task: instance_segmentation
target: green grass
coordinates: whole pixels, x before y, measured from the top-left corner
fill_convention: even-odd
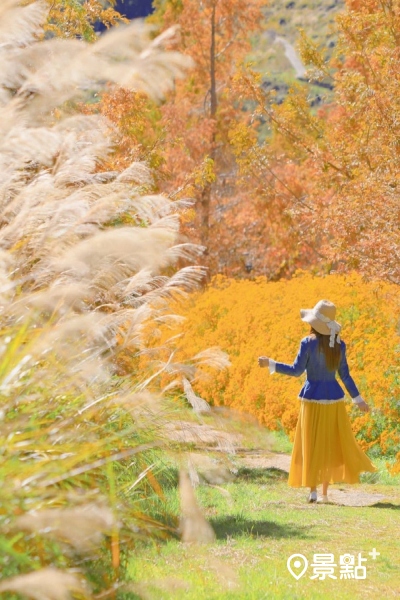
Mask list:
[[[222,486],[231,496],[224,495],[220,489],[204,486],[197,488],[196,493],[199,502],[216,533],[217,542],[210,546],[185,546],[177,540],[141,545],[131,559],[128,570],[129,576],[137,585],[138,597],[188,600],[244,598],[258,600],[262,598],[286,599],[333,598],[354,599],[396,597],[400,581],[400,546],[399,535],[400,495],[398,487],[385,483],[368,483],[362,483],[356,488],[362,491],[384,493],[389,499],[372,507],[355,508],[332,505],[310,505],[306,503],[307,490],[288,488],[286,474],[276,469],[254,469],[240,468],[234,482]],[[367,560],[367,580],[311,580],[312,568],[297,582],[289,573],[285,562],[291,554],[298,553],[305,555],[311,565],[314,553],[333,553],[338,564],[340,554],[350,553],[357,556],[360,551]],[[166,509],[177,515],[179,509],[177,488],[169,488]],[[380,554],[375,561],[367,554],[375,547]],[[341,490],[352,486],[340,485]]]
[[[286,56],[282,45],[274,43],[274,36],[278,35],[284,38],[293,45],[299,55],[298,43],[300,38],[299,27],[303,29],[308,37],[324,51],[325,58],[330,58],[337,41],[337,27],[335,23],[335,16],[346,8],[343,0],[318,0],[314,2],[307,0],[270,0],[263,9],[264,16],[263,31],[251,36],[251,51],[248,55],[248,59],[256,70],[263,74],[263,79],[267,86],[276,90],[275,102],[281,102],[286,96],[295,78],[295,72],[290,62]],[[310,99],[315,100],[311,111],[314,115],[320,103],[332,101],[333,91],[311,83],[302,82],[309,92]],[[267,137],[267,132],[263,130],[261,139]]]
[[[298,27],[303,28],[308,35],[318,44],[328,45],[331,40],[335,40],[335,36],[332,32],[331,28],[335,26],[335,16],[339,13],[344,11],[346,3],[342,0],[335,2],[335,0],[317,0],[313,2],[309,0],[296,0],[292,1],[288,0],[270,0],[264,8],[265,22],[265,29],[272,30],[285,37],[293,43],[298,39]]]
[[[400,486],[400,475],[392,476],[389,472],[387,466],[387,462],[390,466],[394,463],[395,459],[393,458],[389,460],[385,458],[381,457],[373,458],[375,457],[370,457],[373,463],[378,467],[378,471],[373,473],[365,473],[361,474],[360,479],[361,483],[378,484],[389,486]]]

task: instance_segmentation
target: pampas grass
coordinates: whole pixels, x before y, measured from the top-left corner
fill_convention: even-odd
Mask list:
[[[92,592],[82,579],[88,571],[98,597],[118,589],[122,554],[131,552],[136,539],[165,538],[175,526],[154,520],[151,511],[165,500],[153,473],[159,456],[172,440],[169,419],[180,408],[160,392],[163,374],[174,375],[162,392],[181,387],[197,410],[200,400],[194,394],[189,382],[200,375],[202,366],[220,369],[229,365],[226,355],[214,347],[181,364],[174,361],[176,342],[173,337],[159,348],[147,342],[161,324],[174,323],[182,318],[171,311],[171,302],[185,297],[202,282],[206,270],[196,264],[204,249],[179,239],[180,212],[190,204],[153,193],[153,175],[146,164],[135,162],[121,173],[105,170],[106,159],[112,147],[112,127],[102,117],[77,114],[74,107],[111,83],[141,91],[160,101],[176,77],[181,77],[190,63],[182,54],[164,50],[165,43],[176,33],[174,28],[151,40],[151,30],[138,22],[109,31],[90,45],[76,39],[43,39],[41,25],[48,16],[44,2],[32,2],[23,7],[18,0],[4,0],[0,7],[0,473],[2,511],[0,517],[0,590],[38,600],[66,600],[74,593],[84,597]],[[182,471],[180,484],[182,514],[181,529],[183,541],[210,542],[216,537],[198,507],[187,473]],[[209,483],[222,481],[221,469],[209,461],[202,465],[202,475]],[[218,431],[211,439],[222,449],[234,453],[232,443]],[[130,352],[129,376],[118,377],[122,353]]]
[[[198,505],[190,478],[188,473],[185,469],[181,469],[179,479],[179,485],[181,509],[180,528],[181,538],[184,543],[206,544],[211,543],[216,539],[215,533],[212,527],[207,521],[203,515]]]
[[[209,406],[208,402],[196,395],[189,381],[184,377],[183,380],[183,387],[185,395],[188,401],[196,413],[206,413],[211,411],[210,404]]]
[[[80,578],[75,574],[53,568],[46,568],[27,574],[17,576],[0,583],[0,592],[17,593],[33,600],[69,600],[74,595],[78,593],[82,598],[89,598],[88,591]]]
[[[157,375],[145,369],[123,380],[115,376],[119,350],[129,345],[139,355],[145,348],[146,330],[175,317],[168,308],[169,299],[187,294],[201,282],[205,270],[195,264],[178,270],[178,260],[196,261],[202,250],[179,239],[179,212],[188,205],[152,193],[153,177],[146,164],[134,163],[122,173],[107,172],[103,166],[112,146],[111,127],[102,117],[77,115],[73,107],[112,83],[143,91],[158,101],[191,63],[181,54],[164,50],[165,44],[175,33],[174,28],[151,40],[151,30],[138,22],[102,34],[96,43],[90,45],[76,39],[43,39],[41,26],[48,16],[45,2],[31,2],[25,7],[15,0],[4,0],[0,7],[0,475],[2,503],[0,546],[0,590],[35,599],[66,600],[72,593],[87,595],[80,576],[65,567],[74,565],[74,555],[87,554],[84,563],[78,561],[82,575],[88,562],[100,553],[104,564],[96,583],[98,591],[118,583],[121,552],[128,551],[134,537],[164,536],[169,528],[152,519],[143,498],[159,493],[156,484],[148,488],[156,449],[168,442],[160,425],[172,409],[166,400],[148,389]],[[120,225],[127,216],[130,226]]]
[[[110,533],[115,525],[114,515],[109,508],[96,505],[89,504],[69,509],[47,509],[31,512],[17,518],[14,524],[15,529],[39,533],[52,537],[71,545],[77,552],[93,552],[102,544],[102,535]]]

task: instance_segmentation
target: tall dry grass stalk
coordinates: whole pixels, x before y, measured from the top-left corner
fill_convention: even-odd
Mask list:
[[[170,319],[168,300],[192,290],[203,277],[203,268],[191,265],[176,271],[178,258],[196,259],[202,249],[179,240],[179,212],[184,205],[152,193],[152,176],[145,164],[133,164],[122,173],[103,171],[102,164],[111,148],[110,127],[101,117],[78,115],[74,107],[110,82],[143,91],[160,100],[175,78],[182,76],[189,60],[180,54],[162,49],[173,33],[173,29],[150,41],[148,28],[136,23],[110,31],[92,45],[73,39],[41,39],[41,27],[46,18],[46,3],[34,2],[22,7],[18,0],[2,0],[0,7],[0,472],[1,517],[0,554],[1,589],[38,599],[44,588],[48,598],[65,599],[73,587],[84,593],[78,575],[54,570],[73,564],[73,557],[110,548],[111,571],[97,581],[97,589],[117,581],[121,550],[128,548],[132,536],[143,537],[153,532],[163,535],[162,527],[149,516],[148,498],[162,495],[153,473],[152,453],[163,442],[159,423],[168,407],[162,397],[148,390],[158,372],[138,372],[136,378],[115,378],[114,359],[121,346],[145,350],[145,328]],[[212,356],[199,356],[196,361],[213,360]],[[87,562],[77,561],[82,571]],[[156,365],[161,372],[167,365]]]
[[[203,515],[198,505],[189,475],[185,469],[181,469],[179,479],[179,485],[181,508],[180,529],[182,541],[186,543],[212,543],[216,538],[213,528],[207,521]]]

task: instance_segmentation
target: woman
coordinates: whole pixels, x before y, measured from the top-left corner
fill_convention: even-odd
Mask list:
[[[336,309],[334,304],[326,300],[320,300],[314,308],[300,311],[302,320],[311,325],[311,334],[301,340],[300,349],[292,366],[264,357],[258,359],[260,367],[269,366],[270,373],[280,373],[299,377],[306,369],[307,379],[299,394],[301,406],[295,437],[288,483],[293,487],[310,487],[309,502],[328,502],[328,484],[335,482],[358,483],[359,473],[365,471],[373,472],[377,470],[358,445],[352,432],[344,401],[344,392],[335,377],[336,370],[353,401],[363,413],[369,410],[368,404],[363,400],[350,374],[346,358],[346,345],[340,338],[341,325],[335,321]],[[317,486],[322,483],[322,498],[317,499]]]

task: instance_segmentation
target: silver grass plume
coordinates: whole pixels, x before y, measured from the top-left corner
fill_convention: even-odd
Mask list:
[[[23,506],[27,497],[30,511],[14,521],[17,528],[61,538],[76,550],[89,551],[111,527],[114,533],[116,526],[109,509],[85,512],[86,508],[47,508],[63,506],[63,491],[55,485],[103,469],[113,460],[121,461],[152,447],[152,442],[140,444],[106,426],[123,412],[130,418],[130,435],[151,419],[155,429],[159,399],[145,394],[152,377],[142,372],[140,385],[125,382],[125,387],[115,390],[109,379],[114,367],[116,336],[123,325],[129,344],[141,351],[145,323],[174,319],[167,306],[170,299],[194,289],[205,273],[201,267],[191,266],[177,270],[178,259],[197,260],[201,249],[181,242],[179,235],[179,212],[186,203],[171,202],[166,196],[152,194],[152,174],[146,164],[134,163],[122,173],[104,171],[103,163],[111,148],[110,125],[103,117],[76,115],[71,107],[110,83],[145,92],[158,101],[191,63],[181,54],[164,50],[165,43],[176,32],[173,28],[151,41],[151,29],[138,22],[109,31],[91,45],[79,40],[41,39],[41,25],[48,15],[45,2],[34,2],[24,6],[17,0],[3,0],[0,4],[0,323],[2,334],[0,341],[0,442],[3,450],[0,467],[7,475],[2,486],[2,497],[12,506]],[[65,600],[75,593],[86,595],[80,579],[71,572],[48,568],[0,581],[0,592],[15,592],[34,599]],[[117,227],[113,224],[128,213],[132,227]],[[175,275],[166,274],[166,268],[175,267]]]
[[[16,529],[40,533],[52,537],[71,545],[77,552],[93,552],[102,543],[102,534],[108,534],[115,526],[113,515],[109,508],[96,505],[84,505],[78,507],[62,509],[46,509],[27,513],[17,518],[14,525]]]
[[[0,593],[9,592],[13,592],[34,600],[69,600],[78,594],[82,597],[89,597],[83,581],[74,573],[63,571],[59,569],[48,567],[26,574],[16,576],[0,583]]]
[[[181,469],[179,479],[180,503],[180,532],[182,541],[187,543],[206,544],[211,543],[215,541],[215,533],[212,527],[204,517],[198,505],[192,484],[189,475],[185,469]]]
[[[191,405],[194,411],[198,413],[206,413],[211,411],[210,406],[207,401],[196,395],[189,381],[183,376],[183,386],[185,395],[188,401]]]
[[[133,318],[129,327],[130,342],[135,339],[139,348],[139,330],[135,333],[135,321],[140,328],[143,321],[127,314],[127,307],[134,311],[144,305],[152,306],[146,317],[161,317],[167,300],[175,293],[184,294],[198,284],[204,273],[201,267],[187,267],[169,277],[161,274],[164,268],[175,264],[179,258],[192,259],[198,257],[200,249],[189,244],[179,244],[179,205],[160,195],[143,194],[143,190],[152,186],[152,175],[147,165],[135,162],[122,173],[100,171],[102,162],[110,150],[109,125],[102,117],[77,115],[68,108],[67,101],[84,99],[88,94],[110,82],[146,92],[156,99],[161,99],[176,77],[181,77],[191,61],[179,53],[164,51],[164,43],[176,33],[174,27],[151,41],[149,36],[151,29],[138,22],[106,32],[94,45],[77,40],[39,39],[42,24],[48,11],[44,2],[35,2],[24,7],[18,1],[8,0],[0,8],[0,300],[0,318],[10,322],[29,317],[35,320],[56,313],[55,329],[38,341],[39,361],[47,348],[57,347],[64,362],[69,348],[62,343],[88,331],[91,350],[85,364],[105,370],[101,359],[102,348],[112,348],[114,336],[124,318]],[[135,216],[137,227],[109,227],[109,223],[126,213]],[[99,345],[93,346],[94,337]]]

